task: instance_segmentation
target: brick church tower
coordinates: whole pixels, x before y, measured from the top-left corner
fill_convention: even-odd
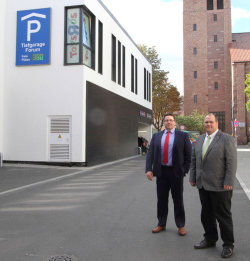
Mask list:
[[[183,16],[184,38],[184,111],[186,115],[197,109],[198,113],[203,113],[214,112],[218,117],[220,130],[230,133],[232,133],[232,97],[231,74],[231,64],[229,48],[229,44],[232,43],[231,20],[231,0],[184,0]]]

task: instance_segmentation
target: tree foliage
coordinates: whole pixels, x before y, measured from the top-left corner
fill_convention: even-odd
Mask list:
[[[195,109],[190,115],[184,116],[176,116],[176,121],[179,126],[181,125],[185,125],[186,129],[186,130],[191,131],[195,131],[202,132],[203,128],[204,124],[203,126],[205,114],[199,114]]]
[[[172,113],[180,110],[181,99],[180,94],[175,86],[171,85],[169,81],[167,76],[169,72],[160,69],[161,65],[161,60],[157,52],[154,47],[148,47],[144,45],[139,45],[139,47],[145,55],[152,65],[152,100],[153,122],[154,126],[159,132],[163,125],[163,118],[164,114],[168,113]]]
[[[247,74],[246,76],[246,80],[245,82],[246,86],[245,91],[247,98],[248,99],[246,103],[246,107],[247,111],[250,111],[250,74]]]

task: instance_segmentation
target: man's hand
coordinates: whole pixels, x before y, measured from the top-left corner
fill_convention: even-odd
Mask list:
[[[224,190],[232,190],[233,188],[233,187],[228,185],[224,185]]]
[[[194,182],[190,182],[190,185],[194,187],[196,186],[196,183]]]
[[[153,179],[153,172],[151,171],[149,171],[146,173],[148,180],[152,181]]]

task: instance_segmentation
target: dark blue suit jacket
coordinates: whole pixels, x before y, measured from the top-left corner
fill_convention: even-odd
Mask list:
[[[176,177],[183,177],[189,171],[191,160],[191,156],[192,146],[190,142],[188,134],[184,132],[180,131],[176,129],[175,132],[175,136],[172,154],[172,161],[174,173]],[[159,133],[154,134],[151,140],[149,149],[147,153],[146,160],[146,172],[152,171],[154,176],[161,177],[161,139],[164,131],[157,132]]]

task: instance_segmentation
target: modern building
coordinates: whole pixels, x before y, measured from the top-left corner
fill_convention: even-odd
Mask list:
[[[151,134],[152,111],[151,92],[152,66],[125,30],[100,0],[71,0],[59,1],[37,0],[10,1],[4,0],[0,10],[0,53],[2,58],[0,64],[0,150],[3,154],[4,161],[12,162],[59,163],[90,165],[119,159],[136,155],[138,146],[138,135],[150,140]]]
[[[189,114],[195,110],[201,113],[205,113],[212,112],[216,114],[219,120],[219,128],[223,131],[233,134],[239,135],[238,140],[238,144],[245,144],[250,139],[249,130],[250,125],[245,107],[245,98],[244,87],[245,75],[249,69],[248,61],[250,56],[245,55],[240,57],[236,54],[237,58],[235,61],[236,46],[245,45],[244,53],[246,54],[246,49],[250,50],[250,41],[249,34],[232,34],[231,27],[231,0],[184,0],[184,13],[183,11],[184,27],[184,110],[185,114]],[[241,121],[235,132],[233,124],[236,119]],[[245,69],[241,71],[240,80],[238,79],[239,75],[237,71],[242,65]],[[236,79],[238,84],[235,83]]]

